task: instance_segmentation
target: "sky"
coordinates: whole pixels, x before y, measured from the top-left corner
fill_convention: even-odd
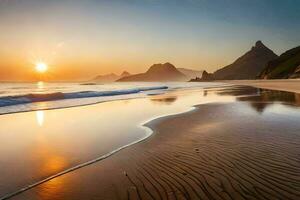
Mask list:
[[[86,80],[100,74],[113,73],[120,73],[125,70],[131,73],[145,72],[153,63],[170,62],[176,66],[200,70],[204,69],[210,72],[229,64],[250,49],[257,40],[262,40],[265,45],[272,49],[275,53],[280,54],[289,49],[300,45],[300,0],[180,0],[103,0],[0,0],[0,81],[13,80],[19,81],[36,79],[38,75],[34,69],[36,62],[45,62],[49,67],[47,74],[49,80]]]

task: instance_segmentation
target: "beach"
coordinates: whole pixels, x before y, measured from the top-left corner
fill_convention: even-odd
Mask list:
[[[268,89],[276,90],[287,91],[291,92],[300,93],[300,80],[298,79],[278,79],[276,80],[242,80],[224,81],[226,82],[241,85],[250,86]]]
[[[227,86],[227,87],[204,90],[203,96],[208,96],[215,93],[222,97],[234,96],[235,100],[204,103],[197,106],[191,111],[152,120],[145,125],[154,131],[151,136],[138,143],[123,149],[107,158],[54,178],[11,197],[10,199],[49,199],[54,200],[75,199],[298,199],[300,192],[300,162],[299,158],[300,130],[299,94],[293,93],[258,89],[250,87]],[[156,102],[172,103],[172,99],[165,97],[165,101],[157,100]]]
[[[0,200],[300,200],[300,25],[300,0],[279,1],[269,0],[244,1],[238,0],[184,0],[178,1],[138,0],[0,0],[1,43],[0,50]]]
[[[107,158],[123,149],[146,139],[154,132],[143,124],[161,117],[186,112],[193,109],[192,106],[200,103],[234,101],[233,97],[214,94],[206,95],[201,87],[197,89],[190,88],[175,90],[156,90],[154,96],[153,91],[144,98],[142,93],[138,99],[127,95],[117,97],[124,99],[118,100],[112,99],[109,101],[96,104],[86,105],[90,98],[76,99],[83,105],[69,108],[61,107],[57,109],[34,110],[26,112],[12,113],[0,115],[0,122],[2,125],[0,129],[0,139],[3,143],[0,147],[0,160],[1,164],[0,169],[1,178],[0,183],[0,199],[7,198],[55,178],[95,163]],[[41,102],[37,102],[35,107],[52,105],[59,106],[63,104],[56,100],[51,102],[47,101]],[[19,107],[28,109],[33,106],[25,104],[21,104],[13,108],[15,109]],[[4,107],[4,110],[11,110]]]

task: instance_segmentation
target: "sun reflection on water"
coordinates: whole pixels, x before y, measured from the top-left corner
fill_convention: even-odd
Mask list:
[[[37,81],[37,88],[40,89],[44,89],[44,82],[43,81],[39,81],[38,83]]]

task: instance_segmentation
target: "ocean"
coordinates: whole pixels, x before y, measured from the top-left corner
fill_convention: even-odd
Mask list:
[[[158,83],[143,83],[139,82],[129,83],[118,83],[96,84],[68,83],[52,83],[39,82],[35,83],[0,83],[0,114],[6,114],[20,112],[39,110],[54,109],[78,106],[86,105],[109,101],[125,99],[140,98],[150,95],[155,95],[164,93],[170,91],[181,89],[191,89],[211,87],[215,87],[225,85],[221,83],[184,83],[180,82]]]

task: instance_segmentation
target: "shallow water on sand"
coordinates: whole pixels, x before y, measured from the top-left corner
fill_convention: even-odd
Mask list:
[[[100,104],[71,108],[52,110],[37,111],[4,115],[0,116],[0,139],[1,143],[0,148],[0,172],[1,176],[0,183],[0,198],[6,194],[11,193],[68,169],[83,163],[88,162],[123,146],[147,137],[151,131],[147,128],[140,125],[150,120],[161,116],[179,113],[190,110],[192,105],[209,102],[224,101],[234,101],[234,98],[229,96],[221,96],[214,94],[207,96],[204,95],[203,90],[191,90],[187,91],[176,91],[161,95],[155,95],[144,98],[106,102]]]
[[[246,112],[257,117],[265,114],[270,120],[282,121],[282,115],[278,116],[274,113],[283,113],[288,116],[293,115],[300,120],[300,113],[296,106],[300,105],[300,99],[298,94],[265,90],[247,87],[227,87],[225,88],[175,91],[160,95],[150,96],[146,98],[125,100],[109,102],[94,105],[63,109],[22,113],[0,116],[0,139],[1,143],[0,148],[0,199],[7,194],[12,193],[60,172],[99,157],[118,148],[147,137],[149,133],[149,129],[140,125],[150,120],[159,117],[189,111],[193,105],[215,102],[219,103],[241,101],[245,102],[249,105],[238,112]],[[59,184],[52,188],[56,190],[65,185]],[[46,195],[48,200],[56,197]],[[69,193],[73,188],[68,188]]]

